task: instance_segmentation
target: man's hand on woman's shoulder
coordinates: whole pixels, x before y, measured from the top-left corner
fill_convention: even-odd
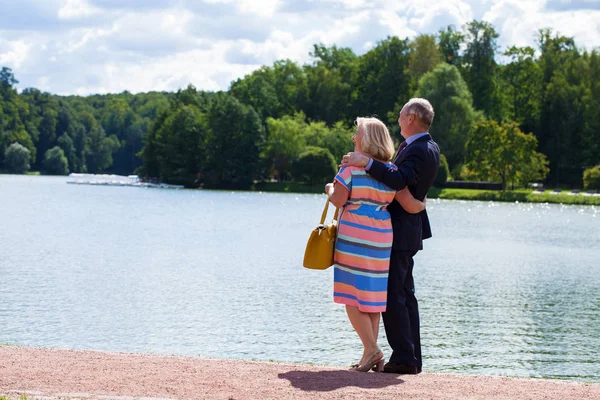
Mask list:
[[[370,158],[359,152],[350,152],[343,156],[342,161],[340,167],[350,166],[365,167],[369,162]]]

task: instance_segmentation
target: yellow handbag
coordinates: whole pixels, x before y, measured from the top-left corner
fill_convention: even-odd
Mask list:
[[[303,262],[303,266],[310,269],[324,270],[333,265],[334,250],[334,246],[337,235],[338,211],[340,209],[336,208],[331,224],[325,225],[324,223],[328,212],[329,199],[327,199],[320,223],[311,233],[307,243]]]

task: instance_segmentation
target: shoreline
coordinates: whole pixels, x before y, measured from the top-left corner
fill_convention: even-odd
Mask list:
[[[558,193],[550,190],[539,192],[529,189],[522,189],[508,190],[504,192],[496,190],[445,188],[432,187],[428,193],[428,199],[436,199],[470,201],[486,201],[512,203],[527,203],[596,206],[600,206],[600,193],[591,194],[584,191],[574,193],[567,190]],[[255,182],[251,188],[245,189],[207,188],[192,189],[192,188],[181,190],[205,190],[210,191],[239,192],[317,194],[323,194],[324,183],[312,185],[290,182]]]
[[[549,379],[426,373],[415,375],[403,375],[353,372],[339,367],[319,365],[223,359],[212,359],[184,356],[26,347],[9,345],[0,347],[0,396],[15,400],[25,393],[28,399],[137,399],[311,399],[371,399],[404,398],[413,400],[438,399],[500,399],[504,400],[533,399],[600,399],[600,384]]]
[[[573,194],[568,191],[557,193],[549,190],[542,192],[538,192],[528,189],[520,189],[503,191],[493,190],[448,188],[442,188],[432,187],[427,194],[428,199],[460,200],[467,201],[490,201],[516,203],[514,202],[525,203],[554,204],[600,206],[600,194],[592,194],[581,192],[577,194]],[[251,191],[260,192],[293,193],[318,194],[323,193],[323,189],[324,185],[308,185],[292,183],[262,182],[256,182]]]

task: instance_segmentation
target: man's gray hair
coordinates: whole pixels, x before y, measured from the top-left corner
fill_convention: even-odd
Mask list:
[[[434,110],[430,102],[423,98],[412,98],[405,104],[403,108],[405,109],[406,114],[412,114],[416,116],[428,129],[431,125],[434,117]]]

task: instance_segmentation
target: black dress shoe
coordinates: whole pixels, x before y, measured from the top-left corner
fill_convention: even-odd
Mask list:
[[[411,366],[389,362],[384,365],[383,373],[407,374],[418,374],[421,372],[421,368],[416,366]]]

